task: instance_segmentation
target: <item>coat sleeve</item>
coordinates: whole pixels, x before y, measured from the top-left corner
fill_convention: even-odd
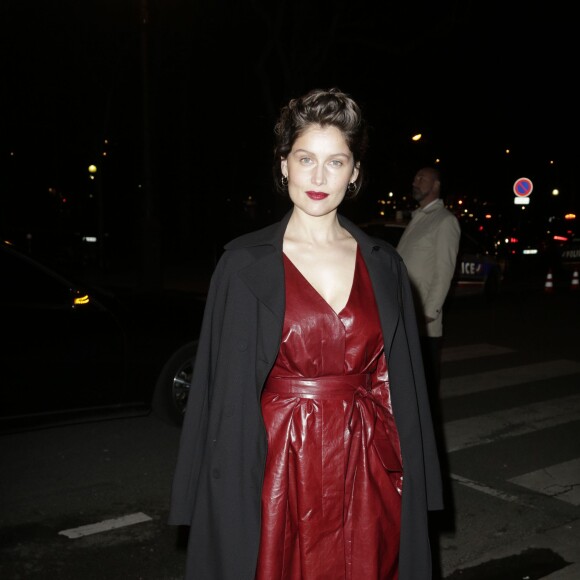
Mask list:
[[[216,342],[219,338],[219,331],[223,310],[219,307],[220,301],[219,297],[223,287],[223,257],[215,271],[211,280],[205,307],[194,367],[193,375],[184,418],[173,481],[168,524],[173,525],[190,525],[194,508],[199,477],[206,444],[212,378],[217,348]]]
[[[434,243],[435,247],[433,254],[435,262],[433,266],[433,275],[428,294],[425,299],[424,310],[425,316],[435,319],[439,317],[449,290],[455,269],[460,239],[460,226],[458,220],[453,214],[449,213],[439,224],[435,233]]]
[[[434,431],[432,417],[424,372],[420,342],[411,287],[405,265],[401,259],[399,263],[401,302],[404,328],[414,381],[421,432],[427,504],[429,510],[443,510],[443,501],[441,473],[437,447]]]

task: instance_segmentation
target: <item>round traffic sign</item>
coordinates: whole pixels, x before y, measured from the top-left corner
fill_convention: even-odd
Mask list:
[[[533,189],[533,185],[531,180],[525,177],[521,177],[515,181],[513,186],[513,190],[516,196],[521,197],[526,197],[530,195]]]

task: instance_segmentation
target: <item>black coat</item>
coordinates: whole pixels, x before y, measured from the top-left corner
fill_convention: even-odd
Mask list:
[[[187,580],[254,580],[260,534],[261,491],[267,448],[266,435],[261,413],[260,398],[263,386],[276,358],[281,340],[285,306],[284,274],[282,254],[283,236],[291,213],[280,222],[238,238],[227,244],[211,280],[174,478],[169,524],[190,525],[187,571]],[[443,508],[439,466],[424,376],[418,335],[409,282],[402,260],[391,246],[368,236],[348,220],[339,215],[340,222],[357,240],[371,279],[379,311],[388,365],[393,411],[399,435],[404,469],[399,580],[428,580],[432,575],[426,510]]]

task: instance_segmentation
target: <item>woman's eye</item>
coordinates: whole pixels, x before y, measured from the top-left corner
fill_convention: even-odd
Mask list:
[[[304,157],[300,158],[300,163],[306,165],[311,163],[312,162],[311,158],[307,157]]]
[[[339,160],[332,160],[331,163],[334,167],[340,167],[344,164]]]

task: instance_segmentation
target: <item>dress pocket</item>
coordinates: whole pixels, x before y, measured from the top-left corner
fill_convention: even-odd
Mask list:
[[[382,436],[375,436],[373,439],[372,445],[382,464],[385,469],[390,472],[402,472],[402,465],[399,457],[395,450],[393,445],[388,437]]]

